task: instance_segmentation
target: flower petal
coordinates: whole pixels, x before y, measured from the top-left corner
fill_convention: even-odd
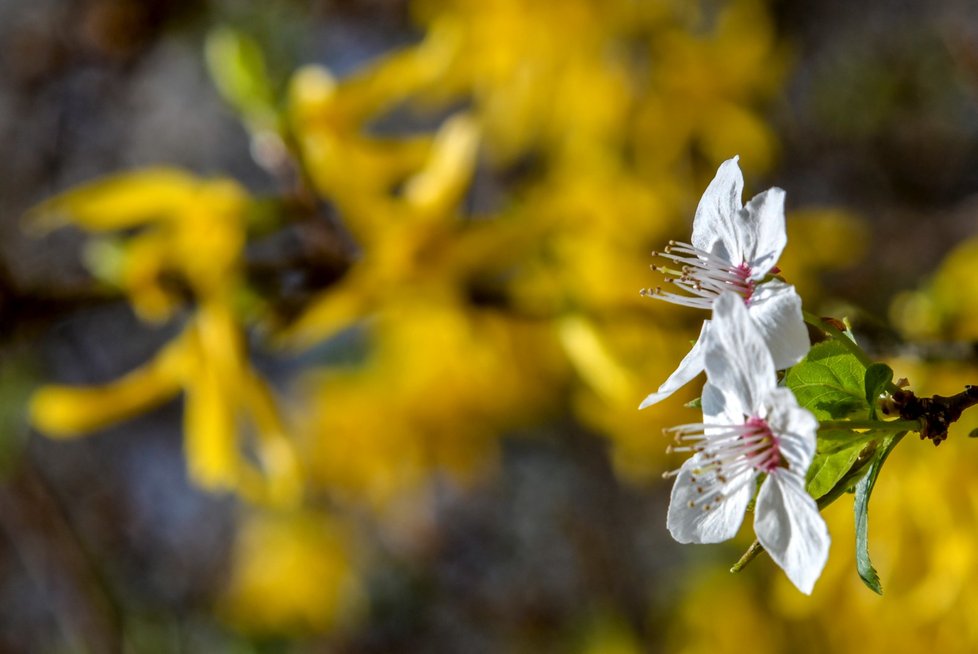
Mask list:
[[[733,425],[738,426],[743,424],[745,415],[750,415],[751,407],[744,406],[737,398],[729,397],[708,380],[704,385],[701,395],[701,403],[704,423],[710,425]],[[708,428],[707,433],[715,432],[719,430]],[[721,427],[719,431],[727,431]]]
[[[776,388],[763,400],[759,416],[766,421],[772,431],[778,438],[780,451],[790,465],[790,470],[804,477],[807,472],[815,453],[818,422],[814,415],[806,409],[800,407],[792,391],[786,388]]]
[[[667,517],[667,526],[674,539],[681,543],[717,543],[733,538],[742,524],[747,505],[754,489],[753,478],[756,472],[748,470],[727,481],[722,490],[725,496],[718,504],[713,500],[713,506],[707,510],[702,502],[698,502],[702,497],[694,473],[703,462],[699,455],[694,455],[683,464],[673,487]]]
[[[767,396],[776,386],[775,370],[771,355],[758,327],[752,319],[740,296],[731,292],[724,292],[714,303],[713,318],[704,353],[704,364],[709,382],[725,395],[728,403],[742,408],[744,415],[750,415],[759,404],[760,399]]]
[[[742,208],[742,196],[744,181],[738,162],[739,157],[735,156],[721,164],[714,178],[705,191],[698,205],[694,218],[691,242],[694,247],[721,256],[735,266],[743,262],[743,250],[739,234],[738,215]]]
[[[704,370],[704,345],[709,329],[709,321],[704,321],[699,337],[688,354],[683,358],[678,367],[656,391],[647,396],[639,406],[640,410],[653,405],[670,396],[677,390],[691,381]]]
[[[743,223],[742,229],[749,234],[743,241],[746,247],[744,255],[750,266],[752,279],[760,280],[774,267],[781,255],[787,241],[784,207],[785,191],[775,187],[757,195],[748,202],[741,216]]]
[[[772,558],[785,572],[794,585],[805,594],[810,594],[827,561],[830,539],[825,521],[819,513],[816,502],[805,490],[804,477],[782,468],[772,473],[762,485],[756,502],[754,528],[759,541]]]
[[[809,335],[802,316],[802,302],[794,287],[779,280],[774,280],[757,285],[750,300],[748,308],[750,315],[760,332],[773,358],[776,369],[785,369],[800,361],[810,349]]]

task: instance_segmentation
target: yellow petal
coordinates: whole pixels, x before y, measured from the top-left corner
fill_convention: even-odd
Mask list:
[[[121,259],[118,282],[123,286],[135,310],[141,318],[150,322],[162,322],[170,318],[174,310],[180,301],[161,284],[161,276],[170,257],[168,237],[159,230],[152,228],[127,240]]]
[[[426,215],[443,216],[457,204],[468,188],[474,169],[479,137],[478,125],[471,116],[460,114],[446,121],[439,132],[429,159],[424,169],[406,182],[404,196],[408,203]]]
[[[186,425],[187,455],[192,475],[198,483],[209,488],[232,488],[252,502],[280,506],[295,506],[301,498],[302,476],[297,457],[271,391],[250,366],[240,330],[228,306],[211,299],[202,306],[196,318],[193,329],[197,344],[198,370],[187,379]],[[254,445],[259,465],[253,466],[241,450],[247,446],[246,434],[254,434]]]
[[[210,368],[205,367],[193,375],[187,386],[184,412],[185,454],[191,478],[202,487],[211,490],[231,490],[237,486],[240,469],[240,455],[238,451],[235,424],[231,401],[221,382]]]
[[[356,271],[334,287],[327,290],[314,299],[302,314],[289,326],[279,334],[276,340],[279,347],[302,349],[311,347],[328,339],[339,331],[365,316],[374,305],[379,290],[374,276],[360,274]]]
[[[406,99],[428,88],[445,73],[459,44],[459,33],[446,23],[428,32],[424,41],[419,45],[389,54],[364,70],[342,81],[337,92],[337,112],[352,122],[362,123],[384,111],[392,108]]]
[[[258,438],[258,453],[265,482],[265,498],[267,503],[282,507],[293,507],[298,505],[302,495],[302,475],[294,445],[290,439],[270,388],[250,369],[242,378],[239,393],[243,408],[254,422]]]
[[[243,462],[238,447],[234,392],[239,373],[238,358],[240,350],[240,338],[227,312],[217,305],[209,304],[200,311],[189,333],[193,340],[195,365],[185,381],[186,394],[184,414],[185,430],[185,454],[190,475],[195,482],[208,489],[234,489],[238,484]]]
[[[93,231],[125,229],[158,219],[171,218],[183,211],[194,198],[200,181],[188,173],[173,168],[153,168],[112,176],[83,185],[47,201],[31,210],[27,217],[29,226],[44,231],[72,223]]]
[[[561,321],[559,327],[560,339],[569,358],[580,376],[598,392],[613,401],[634,396],[634,385],[627,371],[615,359],[602,340],[600,335],[594,325],[581,316],[572,316]]]
[[[174,397],[179,392],[187,355],[183,338],[169,345],[149,363],[114,382],[105,385],[92,387],[75,387],[56,385],[42,387],[32,396],[29,409],[31,421],[37,429],[53,437],[72,437],[96,430],[118,421],[137,415]]]

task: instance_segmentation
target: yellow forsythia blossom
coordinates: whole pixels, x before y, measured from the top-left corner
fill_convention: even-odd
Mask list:
[[[231,180],[200,180],[182,171],[158,169],[120,175],[84,186],[44,203],[32,212],[33,225],[48,229],[71,223],[95,233],[137,230],[122,240],[116,279],[139,314],[147,320],[170,319],[181,302],[181,291],[167,286],[168,275],[175,275],[191,289],[197,306],[180,335],[162,349],[154,359],[116,381],[96,387],[46,386],[37,391],[31,402],[31,419],[40,430],[54,437],[75,437],[124,419],[185,393],[185,444],[190,476],[203,487],[215,490],[236,490],[255,501],[294,504],[302,490],[296,457],[270,389],[249,365],[243,334],[232,309],[240,284],[240,258],[245,239],[245,215],[249,200],[247,193]],[[248,460],[239,433],[244,419],[255,434],[260,469]]]
[[[978,278],[974,271],[974,264],[978,251],[978,238],[971,238],[956,246],[942,262],[930,281],[920,290],[903,292],[891,306],[891,317],[909,338],[929,340],[936,339],[963,340],[973,341],[978,339]]]
[[[362,608],[363,594],[356,569],[354,542],[347,528],[337,521],[312,513],[267,514],[251,513],[241,526],[232,559],[232,571],[226,592],[219,608],[226,617],[244,631],[262,633],[319,632],[344,624],[355,618]]]

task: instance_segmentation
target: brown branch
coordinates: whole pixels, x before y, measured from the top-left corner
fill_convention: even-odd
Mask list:
[[[906,390],[895,391],[892,395],[893,406],[903,419],[920,421],[922,425],[920,433],[921,439],[931,439],[936,446],[946,439],[950,425],[957,421],[965,409],[978,404],[978,386],[967,385],[961,393],[948,397],[937,395],[931,397],[919,398],[912,391]]]

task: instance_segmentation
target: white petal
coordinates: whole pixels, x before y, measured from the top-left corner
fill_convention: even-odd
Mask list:
[[[679,366],[655,392],[647,396],[639,406],[640,410],[649,407],[670,396],[676,391],[691,381],[704,370],[704,345],[709,329],[709,321],[704,321],[699,337],[688,354],[684,357]]]
[[[816,437],[818,426],[818,421],[811,412],[799,406],[795,397],[791,390],[786,388],[776,388],[763,400],[759,417],[765,420],[778,439],[781,452],[789,464],[791,471],[805,477],[816,450]]]
[[[704,423],[714,425],[743,425],[745,415],[749,415],[753,408],[741,404],[736,398],[727,396],[708,380],[704,385],[701,395],[701,403]]]
[[[704,363],[709,382],[717,387],[726,397],[728,402],[745,408],[748,414],[759,405],[760,400],[776,387],[775,370],[771,355],[757,326],[750,316],[742,298],[735,293],[725,292],[717,298],[714,304],[712,323],[704,353]]]
[[[752,279],[761,280],[778,261],[787,242],[784,208],[785,191],[775,187],[758,194],[748,202],[741,216],[744,224],[742,229],[750,235],[743,239],[745,246],[745,256],[752,270]]]
[[[794,585],[805,594],[810,594],[827,561],[830,540],[826,524],[819,512],[815,500],[804,490],[805,478],[786,469],[778,469],[765,480],[758,495],[755,511],[754,529],[759,541],[772,558],[785,572]]]
[[[690,504],[696,502],[701,496],[693,479],[693,472],[701,463],[700,455],[695,455],[683,464],[673,487],[667,517],[667,526],[674,539],[681,543],[716,543],[730,539],[736,534],[742,524],[746,508],[754,489],[754,471],[749,470],[728,481],[723,490],[727,496],[707,511],[702,503]]]
[[[744,180],[738,162],[739,157],[735,156],[721,164],[714,178],[705,191],[698,205],[694,218],[691,242],[694,247],[721,256],[735,266],[743,261],[743,250],[738,231],[739,214],[742,209],[742,195]]]
[[[757,285],[749,302],[748,309],[751,317],[756,324],[772,356],[776,369],[785,369],[800,361],[810,349],[809,335],[802,316],[802,302],[794,287],[779,280],[774,280]]]

